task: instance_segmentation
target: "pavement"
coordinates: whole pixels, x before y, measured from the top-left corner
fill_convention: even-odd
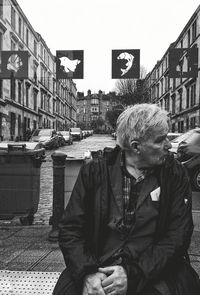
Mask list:
[[[22,226],[17,217],[10,221],[0,221],[0,228],[1,232],[0,243],[0,294],[39,294],[39,291],[36,293],[12,292],[5,291],[5,293],[1,290],[1,279],[5,282],[4,278],[8,277],[9,272],[18,272],[18,278],[19,276],[19,272],[27,273],[32,272],[36,274],[38,272],[49,273],[56,273],[56,279],[54,277],[54,284],[55,282],[60,272],[65,269],[65,264],[57,242],[51,243],[53,242],[48,241],[48,235],[51,229],[49,223],[49,219],[52,213],[52,197],[53,177],[51,156],[52,152],[47,152],[47,162],[42,164],[41,173],[41,191],[38,212],[37,212],[32,226]],[[107,136],[94,137],[90,137],[84,140],[79,143],[75,143],[71,149],[67,146],[60,149],[71,156],[81,155],[90,148],[92,150],[97,150],[105,146],[114,146],[115,144],[111,137]],[[200,210],[194,210],[193,213],[194,224],[195,226],[189,251],[192,264],[200,276]],[[47,292],[40,291],[44,294],[52,294]],[[1,276],[1,271],[3,271],[3,276]],[[8,290],[8,286],[6,285],[6,290]],[[52,278],[48,280],[52,282]]]

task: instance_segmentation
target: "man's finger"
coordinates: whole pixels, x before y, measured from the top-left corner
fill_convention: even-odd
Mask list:
[[[98,268],[98,271],[106,274],[110,274],[114,272],[115,270],[115,266],[109,266],[111,267]]]
[[[107,294],[108,294],[115,290],[114,286],[112,285],[114,284],[112,284],[108,286],[103,288],[106,295]]]
[[[103,288],[109,286],[113,283],[113,278],[110,276],[106,278],[107,279],[102,280],[101,284]]]

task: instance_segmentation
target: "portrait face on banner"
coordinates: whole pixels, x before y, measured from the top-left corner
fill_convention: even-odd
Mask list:
[[[192,48],[175,48],[169,49],[169,78],[181,78],[179,77],[186,78],[196,78],[198,75],[198,50],[197,46]]]
[[[56,53],[56,78],[59,79],[83,79],[84,75],[83,73],[84,69],[84,51],[82,50],[57,50]]]
[[[138,49],[125,49],[123,50],[112,50],[112,79],[138,79],[140,76],[140,50]]]
[[[0,78],[3,79],[10,79],[14,78],[22,80],[23,79],[28,79],[28,51],[2,51],[0,52],[1,58],[1,67]]]

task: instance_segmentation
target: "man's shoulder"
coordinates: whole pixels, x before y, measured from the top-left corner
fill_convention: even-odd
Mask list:
[[[93,152],[92,153],[92,158],[83,165],[83,170],[91,170],[96,169],[94,170],[102,169],[103,166],[111,165],[115,163],[118,157],[120,152],[121,152],[121,148],[120,147],[116,145],[114,148],[109,147],[105,147],[104,149]]]
[[[171,154],[167,157],[165,165],[165,169],[169,169],[171,174],[175,176],[175,175],[180,176],[184,175],[182,174],[187,174],[186,168],[184,166],[181,162],[176,159],[175,159],[173,154]]]

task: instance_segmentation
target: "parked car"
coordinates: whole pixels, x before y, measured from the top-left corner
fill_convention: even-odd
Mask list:
[[[200,191],[200,128],[196,128],[187,132],[187,137],[179,143],[177,151],[177,159],[187,168],[191,182],[193,188],[196,190]]]
[[[76,127],[77,128],[70,128],[70,132],[72,136],[73,140],[79,140],[79,141],[83,138],[82,131],[80,128]]]
[[[65,140],[63,136],[59,130],[58,134],[58,138],[59,146],[64,146],[66,144],[65,141]]]
[[[71,131],[60,131],[60,132],[62,135],[65,141],[65,143],[67,143],[69,145],[73,144],[73,141],[72,136],[70,132]]]
[[[190,130],[184,133],[172,140],[171,139],[172,149],[171,147],[170,151],[176,154],[177,152],[178,147],[180,143],[186,140],[188,140],[186,139],[191,136],[189,135],[196,129],[191,129],[193,130]]]
[[[86,138],[87,137],[87,133],[86,130],[82,130],[82,134],[83,138]]]
[[[51,149],[59,147],[59,138],[57,133],[56,130],[52,129],[36,129],[33,133],[30,139],[30,141],[35,142],[40,142],[44,148],[45,147],[47,149]]]
[[[114,139],[116,140],[117,136],[116,137],[116,132],[114,132],[111,134]]]
[[[170,141],[174,140],[174,139],[183,134],[184,133],[175,133],[171,132],[173,133],[168,133],[167,136],[169,140]]]

